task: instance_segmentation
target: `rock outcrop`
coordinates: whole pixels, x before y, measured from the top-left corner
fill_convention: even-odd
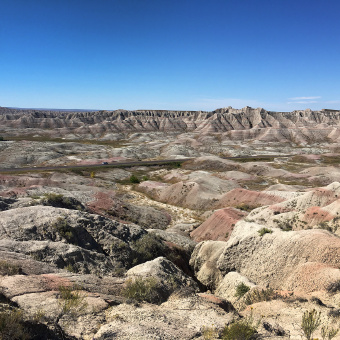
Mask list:
[[[133,252],[128,242],[134,242],[147,232],[137,225],[127,225],[96,215],[74,210],[37,205],[29,207],[17,208],[0,212],[0,245],[8,251],[17,251],[35,258],[55,265],[59,268],[68,268],[79,273],[112,274],[119,268],[130,267],[133,259]]]
[[[229,273],[235,271],[259,286],[295,291],[303,294],[326,289],[329,284],[340,279],[340,243],[339,238],[326,231],[320,230],[306,230],[285,232],[278,229],[270,230],[261,236],[258,231],[264,227],[255,223],[240,221],[236,225],[228,242],[214,241],[204,241],[196,246],[191,259],[191,263],[195,270],[198,279],[206,285],[218,290],[219,285],[223,284],[223,278]]]

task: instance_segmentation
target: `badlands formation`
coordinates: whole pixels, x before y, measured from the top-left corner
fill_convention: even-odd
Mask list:
[[[123,111],[76,112],[0,108],[0,259],[0,339],[239,339],[265,338],[274,339],[306,339],[302,324],[303,316],[315,310],[320,316],[320,324],[312,337],[330,339],[330,330],[340,328],[340,111],[329,110],[313,111],[274,112],[246,107],[240,110],[229,107],[211,112]],[[122,161],[159,160],[176,159],[178,163],[165,165],[118,167],[105,166],[100,163],[115,164]],[[251,336],[230,334],[237,325],[239,333],[247,327],[255,333]],[[54,171],[33,169],[48,166],[60,166]],[[24,166],[31,170],[15,170]],[[340,339],[340,332],[333,338]]]

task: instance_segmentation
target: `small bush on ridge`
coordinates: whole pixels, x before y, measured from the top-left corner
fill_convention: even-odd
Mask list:
[[[258,231],[258,232],[261,237],[265,235],[266,233],[270,233],[274,232],[270,229],[264,227],[259,230]]]
[[[246,203],[243,203],[236,205],[235,208],[240,209],[240,210],[249,212],[259,207],[259,205],[251,205]]]
[[[131,175],[129,180],[131,181],[129,182],[136,184],[140,183],[140,181],[137,176],[133,174],[134,175]]]

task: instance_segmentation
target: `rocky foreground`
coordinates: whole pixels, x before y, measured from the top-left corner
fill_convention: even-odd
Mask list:
[[[195,158],[178,165],[124,168],[63,169],[59,172],[43,171],[0,174],[0,339],[253,339],[257,338],[284,339],[308,338],[303,326],[303,318],[309,316],[318,324],[312,338],[339,339],[340,315],[340,161],[339,146],[336,141],[338,112],[313,112],[273,113],[257,109],[235,110],[230,108],[212,113],[130,112],[71,113],[15,111],[2,108],[3,132],[20,131],[25,121],[28,131],[40,134],[0,142],[0,160],[3,167],[86,164],[142,158],[153,159],[177,156]],[[280,142],[255,139],[248,142],[230,142],[231,130],[241,136],[256,130],[293,128],[293,122],[305,139],[291,141],[289,136],[279,149]],[[124,143],[112,144],[93,140],[100,129],[102,138],[110,133],[99,126],[105,121],[110,132],[120,121],[122,130],[130,126],[130,132],[124,132]],[[243,125],[219,134],[210,133],[212,125],[222,128],[215,120]],[[77,140],[39,140],[47,130],[56,137],[63,134],[64,128]],[[173,119],[177,120],[176,133],[166,135],[157,133]],[[221,155],[266,154],[263,159],[247,158],[227,160]],[[329,128],[333,130],[334,143],[325,143],[325,135]],[[141,131],[151,119],[148,132],[131,132],[139,126]],[[87,141],[79,139],[86,125]],[[311,133],[315,138],[313,143],[305,144]],[[46,131],[36,124],[44,122]]]

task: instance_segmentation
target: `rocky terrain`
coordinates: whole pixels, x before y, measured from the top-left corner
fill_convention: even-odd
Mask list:
[[[339,111],[326,110],[315,112],[309,110],[280,113],[246,107],[240,110],[229,108],[208,112],[139,111],[62,112],[0,108],[0,168],[12,168],[12,172],[0,171],[0,339],[258,339],[307,339],[302,320],[309,316],[319,323],[312,337],[322,339],[340,339],[336,331],[340,326],[340,176]],[[116,168],[108,166],[86,167],[91,164],[130,160],[177,159],[185,160],[180,163]],[[60,165],[57,171],[37,170],[33,167]],[[26,166],[32,170],[13,171]],[[230,160],[225,156],[239,156]],[[71,168],[81,164],[84,168]]]

